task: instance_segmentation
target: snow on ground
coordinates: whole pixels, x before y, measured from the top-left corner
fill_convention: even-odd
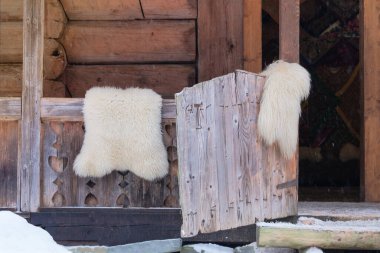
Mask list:
[[[3,253],[70,253],[67,249],[62,246],[57,244],[53,239],[50,234],[41,228],[34,226],[30,224],[23,218],[9,211],[0,211],[0,252]]]

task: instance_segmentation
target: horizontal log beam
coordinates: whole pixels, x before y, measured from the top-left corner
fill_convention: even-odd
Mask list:
[[[68,65],[60,79],[66,85],[72,97],[77,98],[84,97],[86,91],[95,86],[111,86],[123,88],[132,87],[140,87],[152,89],[161,95],[165,98],[174,98],[174,94],[181,91],[184,87],[191,86],[195,83],[195,66],[190,64],[186,65],[163,64],[151,65],[142,64],[144,65]]]
[[[173,1],[161,0],[141,0],[141,4],[145,18],[150,19],[197,19],[197,0],[177,0]]]
[[[61,2],[67,15],[70,20],[128,20],[139,19],[143,18],[143,16],[140,5],[139,0],[110,0],[106,1],[90,0],[61,0]]]
[[[109,21],[94,21],[80,22],[74,21],[68,23],[61,39],[60,40],[66,52],[68,63],[73,64],[79,63],[80,64],[86,63],[95,64],[111,63],[115,64],[120,63],[153,62],[195,62],[196,52],[195,25],[195,20],[177,20],[173,21],[162,20],[158,21],[131,21],[127,22]]]
[[[0,21],[22,21],[23,17],[23,0],[1,0],[0,3]]]
[[[380,249],[380,231],[379,222],[372,226],[366,226],[354,225],[354,223],[345,225],[340,224],[335,225],[331,225],[332,221],[326,224],[320,223],[310,225],[283,223],[266,223],[257,223],[256,237],[258,246],[263,247],[281,247],[299,249],[307,248],[311,246],[327,249],[339,249],[354,250],[358,249],[375,250]]]
[[[21,117],[21,98],[0,98],[0,120],[19,120]]]
[[[73,21],[105,20],[121,20],[150,19],[196,19],[197,15],[197,0],[177,0],[173,1],[159,0],[115,0],[105,1],[83,0],[79,1],[69,0],[60,0],[63,6],[69,19]]]
[[[14,21],[10,22],[2,22],[0,25],[0,63],[22,63],[23,59],[23,25],[22,21]]]
[[[41,102],[41,114],[42,120],[49,121],[49,120],[70,121],[83,121],[83,117],[82,110],[84,98],[43,98]],[[176,118],[176,108],[174,99],[163,99],[162,118],[165,119],[172,119]]]

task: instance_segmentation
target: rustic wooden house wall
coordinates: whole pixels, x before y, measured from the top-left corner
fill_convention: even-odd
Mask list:
[[[82,206],[158,206],[178,207],[178,188],[177,177],[178,165],[176,151],[175,116],[172,112],[173,104],[168,100],[166,104],[169,112],[163,115],[164,140],[168,151],[170,163],[170,175],[162,181],[150,183],[142,180],[131,174],[114,173],[103,179],[79,179],[72,173],[72,163],[80,148],[83,136],[83,124],[81,114],[81,99],[89,88],[96,86],[128,87],[133,86],[152,88],[166,98],[173,98],[173,94],[201,80],[205,80],[247,66],[252,70],[259,71],[261,66],[261,54],[244,47],[244,43],[259,49],[261,32],[260,27],[260,15],[251,15],[261,12],[261,1],[214,1],[180,0],[176,1],[150,0],[75,1],[69,0],[36,0],[25,5],[23,0],[5,0],[1,2],[0,89],[0,97],[12,96],[10,100],[2,99],[2,114],[1,135],[7,138],[1,144],[2,154],[1,171],[8,182],[0,187],[1,192],[0,207],[18,208],[30,210],[41,207]],[[243,28],[245,23],[255,26],[258,32]],[[42,162],[29,168],[27,163],[30,159]],[[27,70],[22,73],[22,60],[28,60]],[[23,22],[23,15],[34,19],[34,23]],[[17,127],[21,114],[26,117]],[[39,66],[39,58],[43,56],[43,66]],[[36,134],[41,131],[41,140]],[[29,54],[23,56],[23,50]],[[17,147],[23,142],[19,151]],[[29,196],[21,199],[21,195]],[[33,149],[31,153],[25,151]],[[23,86],[23,73],[25,81]]]

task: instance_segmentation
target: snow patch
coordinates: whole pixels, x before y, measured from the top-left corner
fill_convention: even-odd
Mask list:
[[[3,253],[71,253],[66,248],[60,245],[55,242],[50,234],[46,231],[41,228],[35,226],[28,223],[25,219],[14,213],[9,211],[0,211],[0,252]]]

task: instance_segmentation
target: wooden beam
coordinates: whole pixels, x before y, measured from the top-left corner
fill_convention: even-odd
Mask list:
[[[20,21],[14,21],[10,22],[2,22],[0,25],[0,63],[22,63],[23,59],[23,23]]]
[[[314,217],[323,219],[344,220],[365,220],[380,219],[380,203],[373,203],[351,202],[299,202],[298,207],[298,216],[303,216]]]
[[[83,98],[43,98],[41,102],[41,116],[44,121],[50,120],[69,121],[83,121],[82,106],[83,108]],[[176,119],[176,107],[174,99],[163,99],[162,116],[163,119]]]
[[[0,120],[19,120],[21,117],[21,98],[0,98]]]
[[[39,208],[40,200],[40,147],[41,124],[40,117],[40,103],[42,94],[43,80],[43,55],[44,33],[44,0],[24,0],[24,9],[23,46],[23,78],[22,107],[21,136],[21,160],[20,164],[21,188],[21,211],[35,211]]]
[[[177,0],[173,1],[161,0],[141,0],[141,5],[143,12],[144,18],[151,19],[197,19],[197,0]]]
[[[299,62],[299,54],[300,22],[300,0],[280,0],[279,3],[279,47],[280,54],[279,58],[285,61],[290,62]]]
[[[46,209],[42,208],[40,212],[30,214],[30,221],[32,224],[44,227],[53,237],[57,241],[61,244],[80,245],[88,244],[109,245],[117,245],[142,241],[160,239],[180,238],[180,233],[182,221],[181,216],[181,210],[177,208],[50,208]],[[244,226],[236,229],[207,234],[202,234],[195,237],[182,239],[186,243],[202,242],[209,243],[237,243],[242,245],[250,243],[255,240],[255,230],[253,226]]]
[[[87,90],[95,86],[111,86],[123,88],[132,87],[138,87],[151,88],[165,98],[174,98],[174,94],[181,91],[184,87],[191,86],[195,83],[195,66],[191,64],[181,64],[176,65],[172,64],[129,64],[127,65],[69,65],[65,70],[63,75],[60,79],[67,87],[72,97],[84,97]]]
[[[7,21],[22,21],[23,17],[23,0],[1,0],[0,3],[0,22]]]
[[[106,1],[92,0],[83,0],[79,1],[75,0],[60,0],[65,10],[69,20],[128,20],[139,19],[143,18],[143,17],[139,0],[110,0]]]
[[[195,21],[191,20],[180,20],[174,21],[160,20],[158,21],[135,21],[125,22],[93,21],[79,22],[77,21],[69,22],[60,41],[65,49],[69,63],[73,64],[78,63],[89,63],[93,64],[100,63],[122,63],[145,62],[158,62],[179,61],[184,62],[195,61],[196,52],[195,33]]]
[[[328,249],[364,250],[376,250],[380,249],[380,230],[379,221],[373,223],[375,225],[361,225],[353,223],[342,224],[343,222],[335,225],[330,222],[325,223],[321,221],[314,224],[312,219],[311,225],[282,223],[258,223],[256,233],[258,246],[263,247],[281,247],[299,249],[307,248],[311,246]]]
[[[244,0],[244,49],[244,70],[257,73],[261,72],[262,68],[262,0]]]
[[[232,72],[237,69],[242,69],[243,67],[243,0],[236,0],[232,1],[224,0],[203,0],[198,2],[198,58],[198,81],[205,81]]]
[[[361,32],[361,49],[362,83],[362,128],[362,136],[361,141],[362,149],[362,193],[365,201],[375,201],[380,202],[380,158],[379,154],[380,146],[380,69],[380,34],[379,30],[380,24],[380,0],[360,0]]]
[[[54,39],[45,39],[44,44],[44,63],[43,67],[44,71],[44,79],[53,80],[57,79],[60,75],[61,76],[65,69],[67,65],[67,59],[66,55],[65,50],[61,43]]]

